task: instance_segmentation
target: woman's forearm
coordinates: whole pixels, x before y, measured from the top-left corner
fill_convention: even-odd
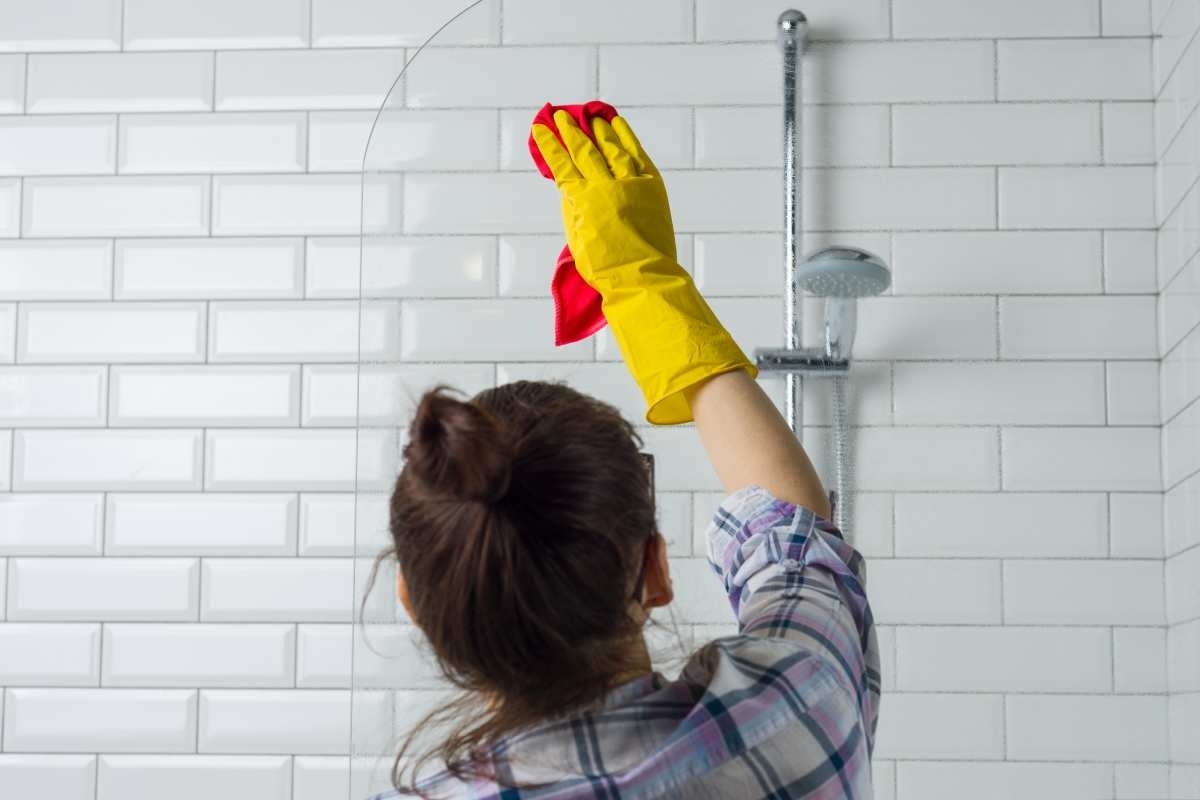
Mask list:
[[[779,498],[810,508],[819,515],[828,518],[830,514],[829,502],[819,477],[804,449],[782,416],[758,383],[742,368],[716,375],[690,387],[686,393],[702,443],[725,490],[730,493],[750,483],[757,483]]]

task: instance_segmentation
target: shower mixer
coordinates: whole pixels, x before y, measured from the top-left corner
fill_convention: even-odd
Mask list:
[[[802,202],[799,177],[801,166],[801,57],[807,46],[807,19],[803,13],[790,9],[781,14],[777,23],[778,42],[783,52],[785,267],[785,329],[783,348],[756,348],[753,352],[760,374],[780,373],[786,380],[784,415],[793,432],[800,432],[801,379],[803,375],[831,376],[836,484],[834,522],[847,535],[852,519],[852,476],[847,379],[855,334],[858,298],[880,294],[890,286],[890,271],[881,257],[856,247],[834,246],[818,250],[801,262]],[[800,290],[825,299],[822,347],[802,347],[800,325]]]

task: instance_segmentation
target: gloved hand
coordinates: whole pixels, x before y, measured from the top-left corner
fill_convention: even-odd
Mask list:
[[[598,148],[565,111],[554,114],[554,121],[565,147],[550,128],[537,122],[531,133],[561,192],[564,228],[580,277],[602,295],[602,309],[626,363],[647,401],[646,421],[660,426],[690,422],[693,418],[683,390],[713,375],[742,367],[756,378],[758,371],[713,313],[685,269],[677,263],[673,226],[663,178],[624,119],[618,115],[610,123],[597,117],[592,124]]]

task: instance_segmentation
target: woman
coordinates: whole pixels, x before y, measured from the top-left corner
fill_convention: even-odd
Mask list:
[[[757,371],[721,325],[675,257],[674,236],[662,178],[623,118],[594,121],[590,135],[559,111],[554,129],[538,123],[532,134],[562,193],[564,226],[580,275],[602,295],[604,315],[648,404],[646,420],[657,425],[693,421],[727,496],[707,527],[709,559],[727,595],[741,633],[712,641],[695,653],[674,682],[653,671],[642,633],[651,609],[669,604],[673,595],[665,542],[656,529],[651,476],[645,471],[639,434],[614,408],[561,384],[521,381],[494,388],[463,402],[437,387],[421,397],[389,511],[401,602],[428,639],[444,675],[466,693],[418,728],[401,749],[393,779],[399,793],[451,798],[870,798],[870,759],[878,714],[879,658],[860,556],[828,521],[831,506],[807,455],[755,379]],[[441,731],[437,747],[414,759],[415,736]],[[436,760],[446,768],[418,781],[416,773]]]

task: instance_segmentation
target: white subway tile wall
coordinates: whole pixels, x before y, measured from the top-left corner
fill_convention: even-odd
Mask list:
[[[1200,415],[1200,362],[1197,358],[1198,280],[1194,256],[1200,248],[1195,232],[1200,191],[1193,183],[1196,173],[1193,162],[1200,157],[1195,109],[1200,100],[1200,45],[1194,41],[1200,22],[1195,3],[1158,3],[1154,9],[1155,51],[1154,67],[1155,117],[1154,152],[1158,168],[1157,239],[1158,262],[1156,287],[1159,293],[1160,414],[1164,501],[1162,510],[1165,593],[1165,673],[1142,662],[1128,648],[1123,677],[1135,687],[1155,687],[1167,695],[1169,762],[1167,774],[1147,777],[1145,792],[1173,798],[1200,798],[1200,741],[1195,723],[1200,704],[1200,557],[1200,445],[1196,428]],[[1140,519],[1153,524],[1149,515],[1129,513],[1127,525]]]
[[[100,0],[0,7],[0,653],[0,796],[119,799],[347,800],[353,680],[401,689],[395,707],[361,691],[353,726],[389,730],[439,698],[427,663],[401,631],[378,635],[397,655],[390,660],[353,647],[350,625],[363,589],[354,558],[385,546],[386,492],[396,439],[355,425],[404,426],[422,389],[443,380],[470,392],[518,379],[564,380],[619,407],[658,456],[660,525],[670,541],[682,634],[697,641],[729,630],[729,608],[704,560],[703,527],[724,494],[691,426],[653,428],[610,334],[556,349],[547,287],[562,240],[557,196],[528,160],[527,123],[541,104],[603,97],[626,112],[668,180],[680,257],[744,349],[781,344],[782,317],[781,73],[774,23],[784,4],[750,0],[664,0],[660,3],[492,0],[452,24],[418,56],[372,142],[372,159],[388,171],[368,185],[367,224],[384,229],[359,266],[362,155],[376,112],[408,58],[467,0]],[[884,663],[885,696],[875,768],[877,796],[897,800],[1052,796],[1064,800],[1200,799],[1200,444],[1199,165],[1200,17],[1192,0],[811,0],[803,85],[806,249],[838,241],[879,252],[894,268],[893,288],[861,303],[853,400],[858,481],[856,545],[865,553]],[[806,382],[804,439],[830,482],[828,386]],[[805,335],[815,343],[822,306],[805,303]],[[392,620],[387,588],[375,591],[367,610]],[[355,375],[360,345],[364,359],[402,366]],[[354,503],[356,471],[374,491]],[[360,284],[374,299],[358,318]],[[761,382],[779,404],[780,381]]]

